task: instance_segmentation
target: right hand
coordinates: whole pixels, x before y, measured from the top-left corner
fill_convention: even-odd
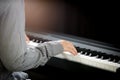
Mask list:
[[[30,41],[29,37],[26,35],[25,34],[26,43],[28,44]]]
[[[64,49],[64,51],[67,51],[73,54],[73,55],[77,55],[77,51],[72,43],[68,41],[64,40],[60,40],[60,42]]]

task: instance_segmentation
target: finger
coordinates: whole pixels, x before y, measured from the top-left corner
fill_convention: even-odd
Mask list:
[[[76,55],[78,54],[78,53],[75,47],[73,47],[73,49]]]
[[[69,47],[71,47],[71,48],[75,53],[76,56],[77,54],[78,53],[76,49],[73,45]]]
[[[26,41],[27,45],[29,42],[30,41]]]
[[[72,48],[75,52],[77,54],[78,53],[76,49],[72,43],[70,43]]]
[[[74,49],[73,47],[69,47],[69,51],[74,55],[77,55],[77,53]]]
[[[69,50],[70,53],[75,56],[76,55],[74,51],[73,50]]]
[[[75,55],[75,53],[69,46],[68,49],[64,50],[68,52],[69,52],[74,55]]]
[[[25,40],[30,41],[28,37],[25,38],[27,39]]]

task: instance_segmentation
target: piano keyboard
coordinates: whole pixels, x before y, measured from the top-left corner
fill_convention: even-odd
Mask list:
[[[115,48],[111,48],[111,51],[109,47],[105,49],[105,45],[104,47],[103,45],[104,48],[98,47],[96,49],[96,46],[87,45],[86,44],[82,45],[82,43],[80,43],[73,41],[70,40],[75,46],[78,52],[78,55],[77,56],[73,56],[71,53],[67,52],[65,52],[55,56],[56,57],[62,59],[67,59],[67,60],[79,63],[90,66],[97,68],[104,69],[102,70],[107,70],[112,72],[116,72],[119,67],[120,69],[120,55],[119,51],[115,49],[116,50],[112,50]],[[28,33],[29,36],[31,41],[30,41],[29,45],[36,46],[39,44],[37,43],[42,43],[48,41],[54,40],[58,40],[63,39],[63,37],[61,38],[56,37],[49,35],[44,34],[44,35],[34,33],[30,34],[32,33]],[[90,46],[89,49],[88,46]],[[70,39],[65,39],[68,40]],[[85,46],[86,46],[87,46],[86,48]]]

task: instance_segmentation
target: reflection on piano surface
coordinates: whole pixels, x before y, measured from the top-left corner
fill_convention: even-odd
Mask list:
[[[111,72],[118,72],[118,71],[120,67],[120,50],[112,47],[111,45],[100,42],[95,41],[83,38],[80,38],[73,36],[62,34],[53,34],[47,33],[39,34],[35,33],[27,32],[28,36],[29,36],[31,41],[30,41],[29,45],[37,46],[39,42],[40,43],[46,42],[48,41],[64,39],[72,42],[75,46],[78,52],[78,55],[76,56],[74,56],[68,52],[65,52],[61,54],[57,55],[53,59],[58,59],[56,58],[63,60],[65,60],[76,63],[77,64],[82,64],[88,66],[89,66],[103,70]],[[50,63],[49,65],[60,67],[62,66],[58,66],[57,65],[53,64]],[[65,63],[63,63],[62,65],[63,69]],[[53,61],[52,63],[56,61],[54,60]]]

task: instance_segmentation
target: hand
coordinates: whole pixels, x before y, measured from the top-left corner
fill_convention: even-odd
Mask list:
[[[30,41],[27,35],[25,35],[26,39],[26,43],[29,43]]]
[[[77,51],[74,46],[71,42],[65,40],[61,40],[60,42],[62,45],[64,49],[64,51],[67,51],[73,54],[73,55],[77,55]]]

